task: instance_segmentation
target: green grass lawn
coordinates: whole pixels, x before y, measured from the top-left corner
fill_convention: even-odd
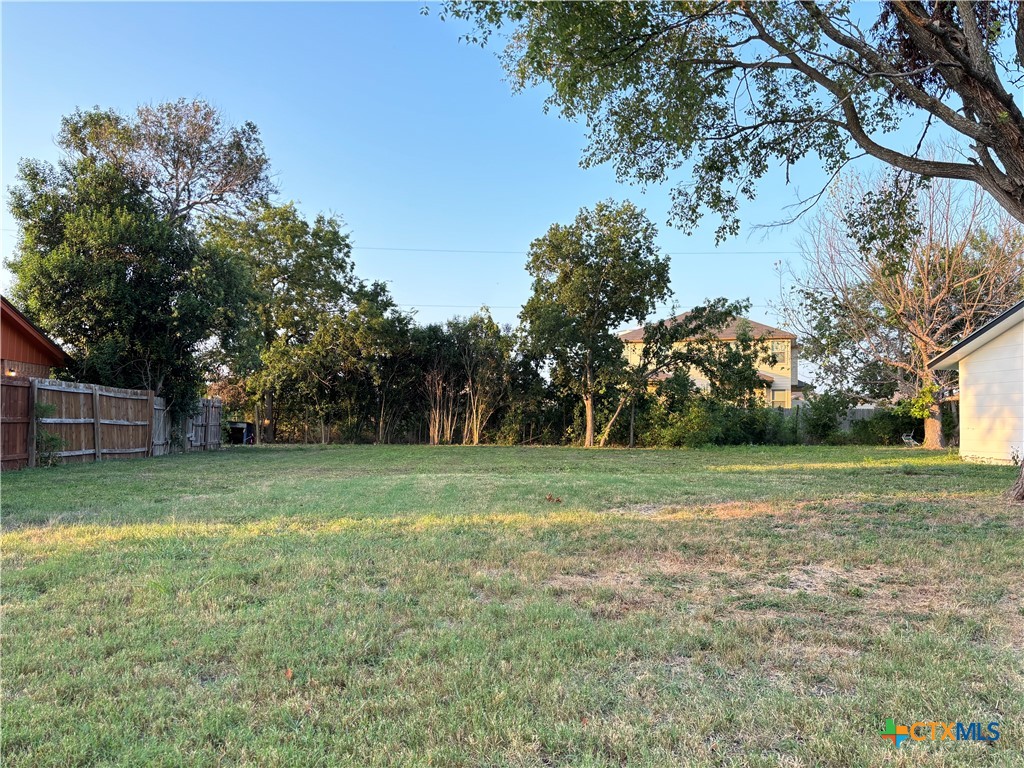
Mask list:
[[[946,454],[875,448],[746,448],[694,451],[588,451],[553,448],[350,447],[252,449],[4,474],[2,482],[2,749],[5,766],[145,765],[736,766],[1022,765],[1024,755],[1024,511],[999,497],[1015,477],[1015,468],[967,465]],[[995,743],[909,742],[897,750],[877,734],[887,717],[907,726],[916,721],[1000,721],[1002,738]]]

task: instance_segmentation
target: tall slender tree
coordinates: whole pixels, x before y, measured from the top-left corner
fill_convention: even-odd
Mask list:
[[[595,401],[622,373],[623,343],[614,330],[629,322],[642,323],[669,294],[669,259],[655,245],[656,229],[643,212],[628,202],[620,204],[609,201],[599,203],[592,209],[582,208],[572,225],[552,225],[547,234],[531,243],[527,268],[533,279],[533,293],[520,314],[534,348],[554,365],[553,378],[563,389],[581,398],[585,414],[584,446],[593,447],[596,427]]]
[[[489,309],[485,307],[465,320],[457,319],[449,323],[448,328],[455,338],[465,384],[466,401],[463,443],[476,445],[481,442],[484,430],[493,416],[503,404],[511,388],[514,375],[514,340],[511,328],[499,326],[491,316]]]

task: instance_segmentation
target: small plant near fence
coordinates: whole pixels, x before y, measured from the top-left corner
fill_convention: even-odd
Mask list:
[[[56,405],[50,403],[36,402],[34,409],[34,417],[36,421],[36,467],[49,467],[56,466],[61,463],[60,452],[66,448],[64,439],[59,435],[44,428],[39,420],[54,417],[57,411]]]

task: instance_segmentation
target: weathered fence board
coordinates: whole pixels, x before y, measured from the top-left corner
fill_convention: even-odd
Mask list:
[[[39,427],[60,436],[62,448],[54,454],[65,461],[94,461],[109,458],[121,458],[150,453],[149,436],[149,425],[152,415],[147,409],[150,398],[149,392],[50,380],[37,380],[36,385],[38,403],[51,405],[53,413],[39,418]]]
[[[217,398],[212,399],[205,399],[200,402],[200,411],[194,416],[186,419],[184,431],[185,445],[185,450],[189,451],[200,450],[219,450],[222,442],[222,402]]]
[[[29,460],[29,436],[32,424],[33,407],[30,381],[24,378],[4,377],[0,383],[0,440],[0,465],[4,470],[21,468],[27,465]]]
[[[165,455],[171,452],[171,442],[172,438],[170,421],[165,400],[161,397],[155,397],[153,405],[152,444],[152,456],[159,456]]]
[[[44,430],[60,437],[60,449],[52,454],[67,463],[166,455],[174,450],[171,421],[165,400],[148,391],[123,389],[54,380],[12,378],[2,383],[2,469],[12,469],[36,465],[37,430]],[[181,422],[182,443],[178,450],[220,450],[222,405],[218,398],[200,400],[198,415]],[[39,418],[34,418],[34,409],[38,401],[47,412]]]

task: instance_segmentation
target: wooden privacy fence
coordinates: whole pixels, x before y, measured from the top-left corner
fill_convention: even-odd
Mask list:
[[[219,398],[200,400],[199,405],[199,413],[184,420],[181,431],[182,448],[186,451],[207,450],[220,450],[222,443],[222,424],[223,406]],[[164,398],[154,398],[152,452],[154,456],[164,455],[171,452],[172,442],[172,426]]]
[[[43,379],[5,379],[0,387],[0,411],[2,415],[2,469],[37,466],[36,448],[41,429],[59,438],[49,456],[66,462],[83,462],[113,459],[163,455],[172,452],[172,426],[164,399],[153,397],[153,392]],[[201,400],[199,413],[181,424],[181,450],[218,450],[221,446],[221,426],[222,406],[219,399]]]
[[[200,400],[200,410],[196,415],[186,419],[183,433],[185,444],[185,450],[220,450],[222,442],[222,403],[218,398]]]
[[[172,442],[172,436],[171,421],[164,398],[156,397],[154,401],[152,447],[152,456],[158,456],[165,455],[171,452]]]
[[[30,381],[25,378],[4,377],[0,383],[0,464],[3,470],[16,469],[26,466],[29,456],[28,445],[32,408],[30,401]]]
[[[121,389],[61,381],[32,379],[30,389],[34,403],[51,406],[32,422],[28,444],[30,466],[36,466],[35,447],[37,430],[43,430],[60,437],[60,447],[52,454],[66,462],[77,462],[151,455],[153,398],[150,391]]]

